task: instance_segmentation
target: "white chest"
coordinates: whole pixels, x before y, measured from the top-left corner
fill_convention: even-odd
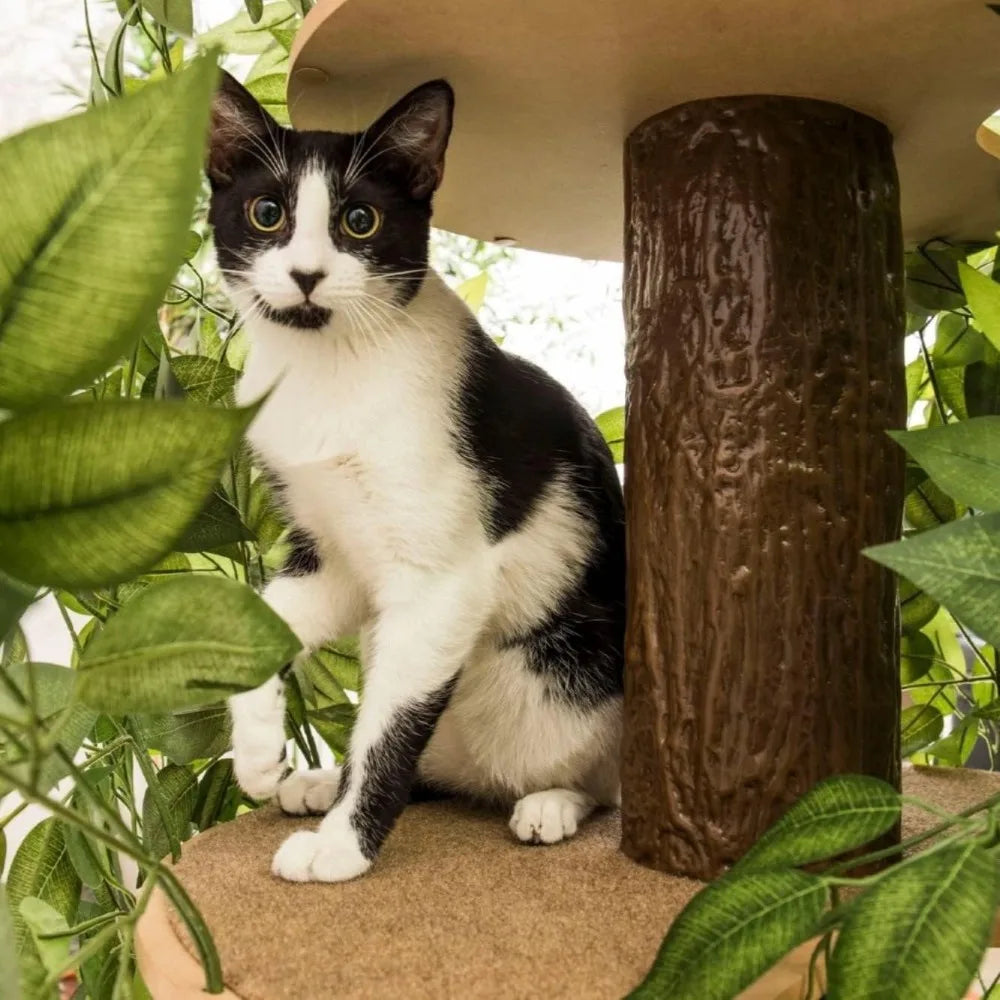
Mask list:
[[[272,391],[247,436],[251,445],[285,485],[285,497],[293,519],[322,545],[336,547],[373,586],[400,561],[427,566],[443,566],[480,534],[475,476],[456,453],[447,383],[408,357],[350,357],[314,350],[305,358],[286,351],[282,369],[264,352],[251,356],[237,394],[243,404]]]

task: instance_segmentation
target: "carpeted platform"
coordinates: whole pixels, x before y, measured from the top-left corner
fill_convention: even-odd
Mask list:
[[[286,835],[315,821],[287,818],[269,807],[207,832],[187,844],[176,870],[215,934],[228,987],[243,1000],[312,1000],[316,998],[480,998],[610,1000],[624,996],[645,974],[671,921],[700,885],[642,868],[619,854],[617,815],[605,814],[588,823],[573,841],[553,847],[525,847],[512,841],[504,817],[447,802],[408,807],[374,870],[358,881],[336,885],[296,885],[280,882],[269,874],[270,857]],[[981,772],[920,769],[905,774],[904,791],[950,811],[958,811],[1000,790],[1000,776]],[[178,969],[184,958],[163,917],[161,899],[140,924],[140,960],[156,1000],[170,1000],[182,996]],[[907,807],[903,834],[908,837],[939,822],[932,816]],[[775,997],[798,977],[793,966],[754,997]]]

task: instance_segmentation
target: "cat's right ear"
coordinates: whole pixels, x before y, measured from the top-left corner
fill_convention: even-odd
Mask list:
[[[235,170],[243,158],[253,155],[259,156],[274,147],[282,128],[245,87],[224,70],[212,104],[208,155],[206,171],[213,186],[231,182]]]

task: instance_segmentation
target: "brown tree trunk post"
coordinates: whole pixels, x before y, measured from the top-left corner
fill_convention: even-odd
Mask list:
[[[898,188],[890,134],[881,123],[841,106],[793,97],[742,97],[693,102],[655,116],[637,127],[626,143],[626,287],[628,399],[626,487],[629,597],[623,767],[623,851],[648,866],[706,879],[720,875],[801,793],[831,773],[866,773],[899,785],[898,613],[893,575],[861,555],[861,548],[898,537],[903,491],[903,456],[884,431],[904,426],[902,248]]]

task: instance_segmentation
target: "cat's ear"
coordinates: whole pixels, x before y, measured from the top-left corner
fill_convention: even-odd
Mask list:
[[[283,129],[276,120],[265,110],[248,90],[224,70],[212,104],[208,154],[206,171],[213,184],[223,184],[231,181],[235,169],[243,157],[262,153],[261,147],[272,148]]]
[[[375,150],[384,150],[385,154],[402,167],[412,197],[419,200],[429,198],[440,184],[443,176],[445,153],[452,126],[455,93],[445,80],[435,80],[417,87],[401,99],[379,118],[367,131]]]

